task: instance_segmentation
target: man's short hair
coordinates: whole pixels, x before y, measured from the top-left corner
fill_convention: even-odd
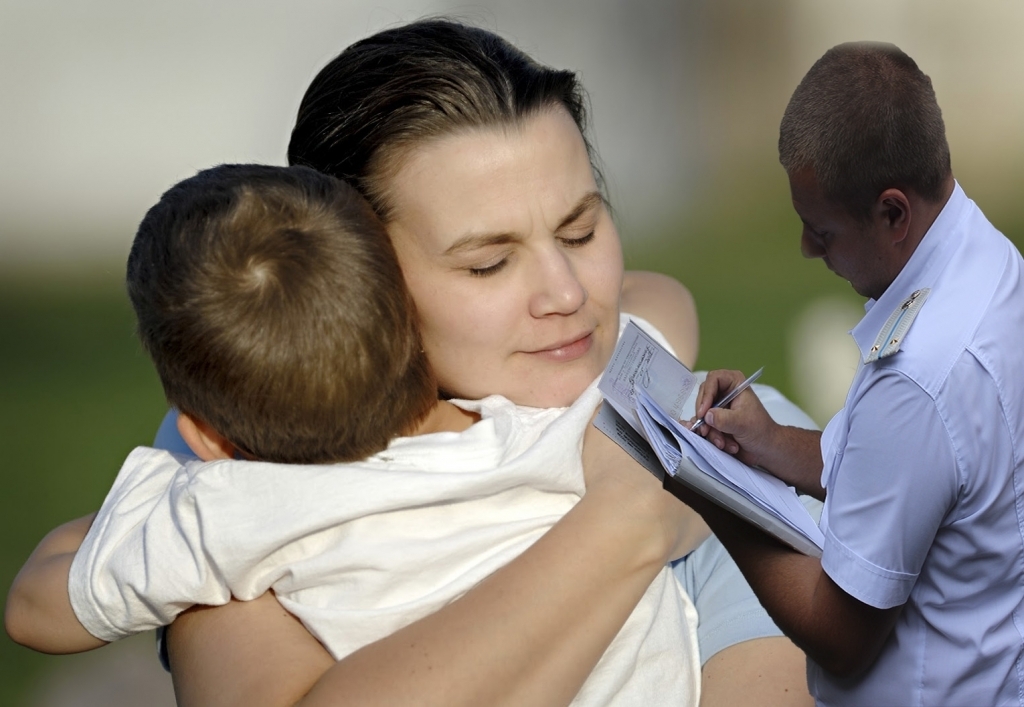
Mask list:
[[[168,190],[140,224],[127,264],[127,290],[137,316],[139,337],[154,362],[170,404],[206,423],[245,453],[262,460],[290,463],[322,463],[360,459],[384,448],[394,435],[410,430],[437,400],[436,385],[423,352],[412,305],[394,252],[382,225],[363,198],[342,182],[308,168],[249,165],[223,165],[202,171]]]
[[[811,167],[826,197],[844,206],[855,218],[866,219],[878,195],[887,188],[910,190],[929,201],[941,201],[944,184],[951,172],[949,149],[941,113],[929,77],[922,72],[913,60],[894,45],[862,42],[841,44],[827,51],[811,68],[793,93],[781,123],[779,142],[780,161],[788,173]]]

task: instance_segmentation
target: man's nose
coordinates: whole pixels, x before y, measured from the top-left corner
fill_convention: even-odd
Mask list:
[[[801,253],[806,258],[821,258],[825,256],[826,252],[820,238],[814,234],[811,230],[805,227],[802,231],[801,238]]]

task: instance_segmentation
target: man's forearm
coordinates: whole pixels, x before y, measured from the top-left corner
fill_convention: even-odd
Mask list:
[[[823,571],[820,561],[790,549],[756,528],[693,492],[683,491],[685,498],[704,518],[734,559],[768,613],[785,634],[823,668],[837,675],[853,675],[862,671],[873,662],[896,621],[900,607],[882,610],[866,605],[850,596],[835,584]]]
[[[763,452],[760,466],[795,488],[802,493],[821,500],[825,499],[825,491],[821,484],[821,476],[823,464],[820,447],[821,432],[789,426],[778,426],[775,431],[775,438],[770,448]]]

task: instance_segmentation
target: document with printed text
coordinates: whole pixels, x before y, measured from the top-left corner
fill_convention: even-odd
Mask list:
[[[625,330],[598,386],[606,400],[595,420],[595,425],[615,441],[636,460],[665,482],[667,476],[701,494],[804,554],[820,557],[824,538],[819,528],[793,489],[777,478],[761,470],[746,465],[680,424],[682,408],[696,384],[695,376],[670,353],[631,322]],[[670,491],[674,484],[664,483]]]

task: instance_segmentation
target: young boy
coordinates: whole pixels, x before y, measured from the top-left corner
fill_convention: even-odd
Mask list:
[[[178,408],[181,434],[203,463],[142,447],[131,453],[76,556],[54,565],[46,589],[71,595],[67,613],[50,617],[50,645],[27,644],[56,651],[82,650],[169,622],[187,606],[255,598],[269,589],[338,658],[442,607],[521,553],[573,506],[584,490],[579,451],[584,431],[600,396],[593,386],[568,410],[520,409],[498,395],[472,404],[440,401],[419,341],[410,299],[384,229],[364,201],[343,183],[301,167],[221,166],[201,173],[169,190],[143,219],[128,262],[128,286],[143,343],[152,357],[170,403]],[[698,666],[693,606],[667,567],[654,581],[609,650],[579,695],[582,702],[651,694],[688,704],[696,699]]]

